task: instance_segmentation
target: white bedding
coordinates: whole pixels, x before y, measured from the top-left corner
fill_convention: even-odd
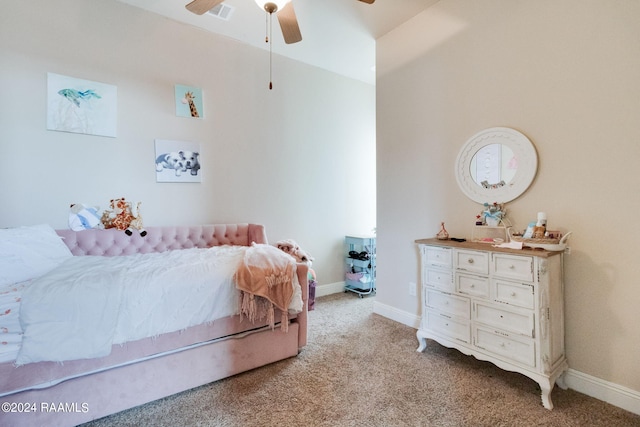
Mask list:
[[[0,285],[0,363],[12,361],[16,358],[22,339],[22,330],[19,319],[19,314],[21,295],[25,288],[29,285],[30,281],[27,281],[10,285]]]
[[[23,292],[20,319],[23,331],[22,345],[16,360],[18,365],[41,361],[60,361],[107,356],[113,345],[175,331],[237,313],[239,309],[239,294],[233,282],[233,276],[248,247],[236,246],[221,246],[207,249],[190,249],[116,257],[83,256],[70,258],[48,274],[34,280]],[[292,279],[296,291],[290,309],[293,314],[303,309],[300,288],[295,272]]]

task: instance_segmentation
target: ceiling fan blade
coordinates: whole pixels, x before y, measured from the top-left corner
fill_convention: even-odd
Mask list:
[[[223,2],[225,0],[193,0],[185,6],[189,11],[200,16],[210,10],[217,5]]]
[[[296,43],[302,40],[300,29],[298,25],[297,19],[294,11],[292,2],[287,3],[283,9],[277,12],[277,17],[284,37],[285,43],[289,44]]]
[[[375,0],[359,0],[359,1],[369,4],[373,4]]]

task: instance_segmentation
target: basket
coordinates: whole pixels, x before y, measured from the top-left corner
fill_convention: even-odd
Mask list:
[[[521,242],[525,245],[532,244],[556,245],[560,243],[560,238],[553,238],[549,237],[541,238],[525,238],[521,235],[513,235],[511,227],[508,230],[508,235],[511,241]]]
[[[543,249],[551,251],[561,251],[565,250],[567,246],[566,242],[568,238],[571,234],[571,232],[566,233],[562,238],[524,238],[521,236],[516,235],[512,235],[510,227],[508,230],[508,235],[511,241],[518,242],[522,242],[523,246],[534,248]]]
[[[359,272],[351,273],[353,272],[348,272],[345,274],[347,279],[353,281],[362,281],[364,274],[363,272]]]

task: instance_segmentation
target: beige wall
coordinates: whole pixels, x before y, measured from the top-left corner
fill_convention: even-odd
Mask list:
[[[634,0],[599,1],[593,0],[443,0],[377,41],[378,267],[378,309],[406,314],[407,319],[420,314],[419,301],[408,294],[408,283],[418,281],[418,256],[413,240],[435,236],[443,220],[452,236],[469,238],[480,205],[468,200],[458,188],[454,175],[454,162],[463,142],[480,130],[497,126],[511,127],[525,133],[536,146],[539,157],[539,174],[526,194],[507,205],[510,219],[521,229],[541,211],[546,211],[551,229],[572,230],[571,254],[565,258],[565,291],[567,355],[571,369],[634,391],[640,391],[640,324],[638,315],[640,305],[639,214],[640,110],[640,3]]]
[[[1,2],[0,11],[0,154],[4,160],[0,172],[0,227],[46,222],[55,227],[66,227],[69,203],[82,202],[105,207],[111,198],[120,197],[143,202],[142,211],[146,225],[174,225],[219,222],[258,222],[266,225],[270,241],[292,237],[316,258],[315,267],[321,284],[343,281],[342,245],[345,233],[368,233],[375,225],[375,87],[278,56],[273,59],[274,90],[268,91],[268,53],[111,0],[58,0],[54,2]],[[51,72],[116,85],[118,94],[118,138],[114,138],[46,131],[46,72]],[[154,145],[155,138],[200,142],[204,163],[202,184],[156,184]],[[175,116],[174,84],[190,85],[202,88],[204,96],[204,120]]]

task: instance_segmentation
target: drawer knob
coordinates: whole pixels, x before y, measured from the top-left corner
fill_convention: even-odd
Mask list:
[[[471,284],[470,287],[471,288],[475,288],[475,284]]]
[[[511,270],[515,269],[515,266],[514,265],[510,265],[509,268],[509,269],[513,269]]]
[[[474,262],[475,261],[471,258],[469,258],[468,261],[469,264],[473,264]]]
[[[516,295],[516,292],[512,292],[511,295],[513,297],[517,296]]]

